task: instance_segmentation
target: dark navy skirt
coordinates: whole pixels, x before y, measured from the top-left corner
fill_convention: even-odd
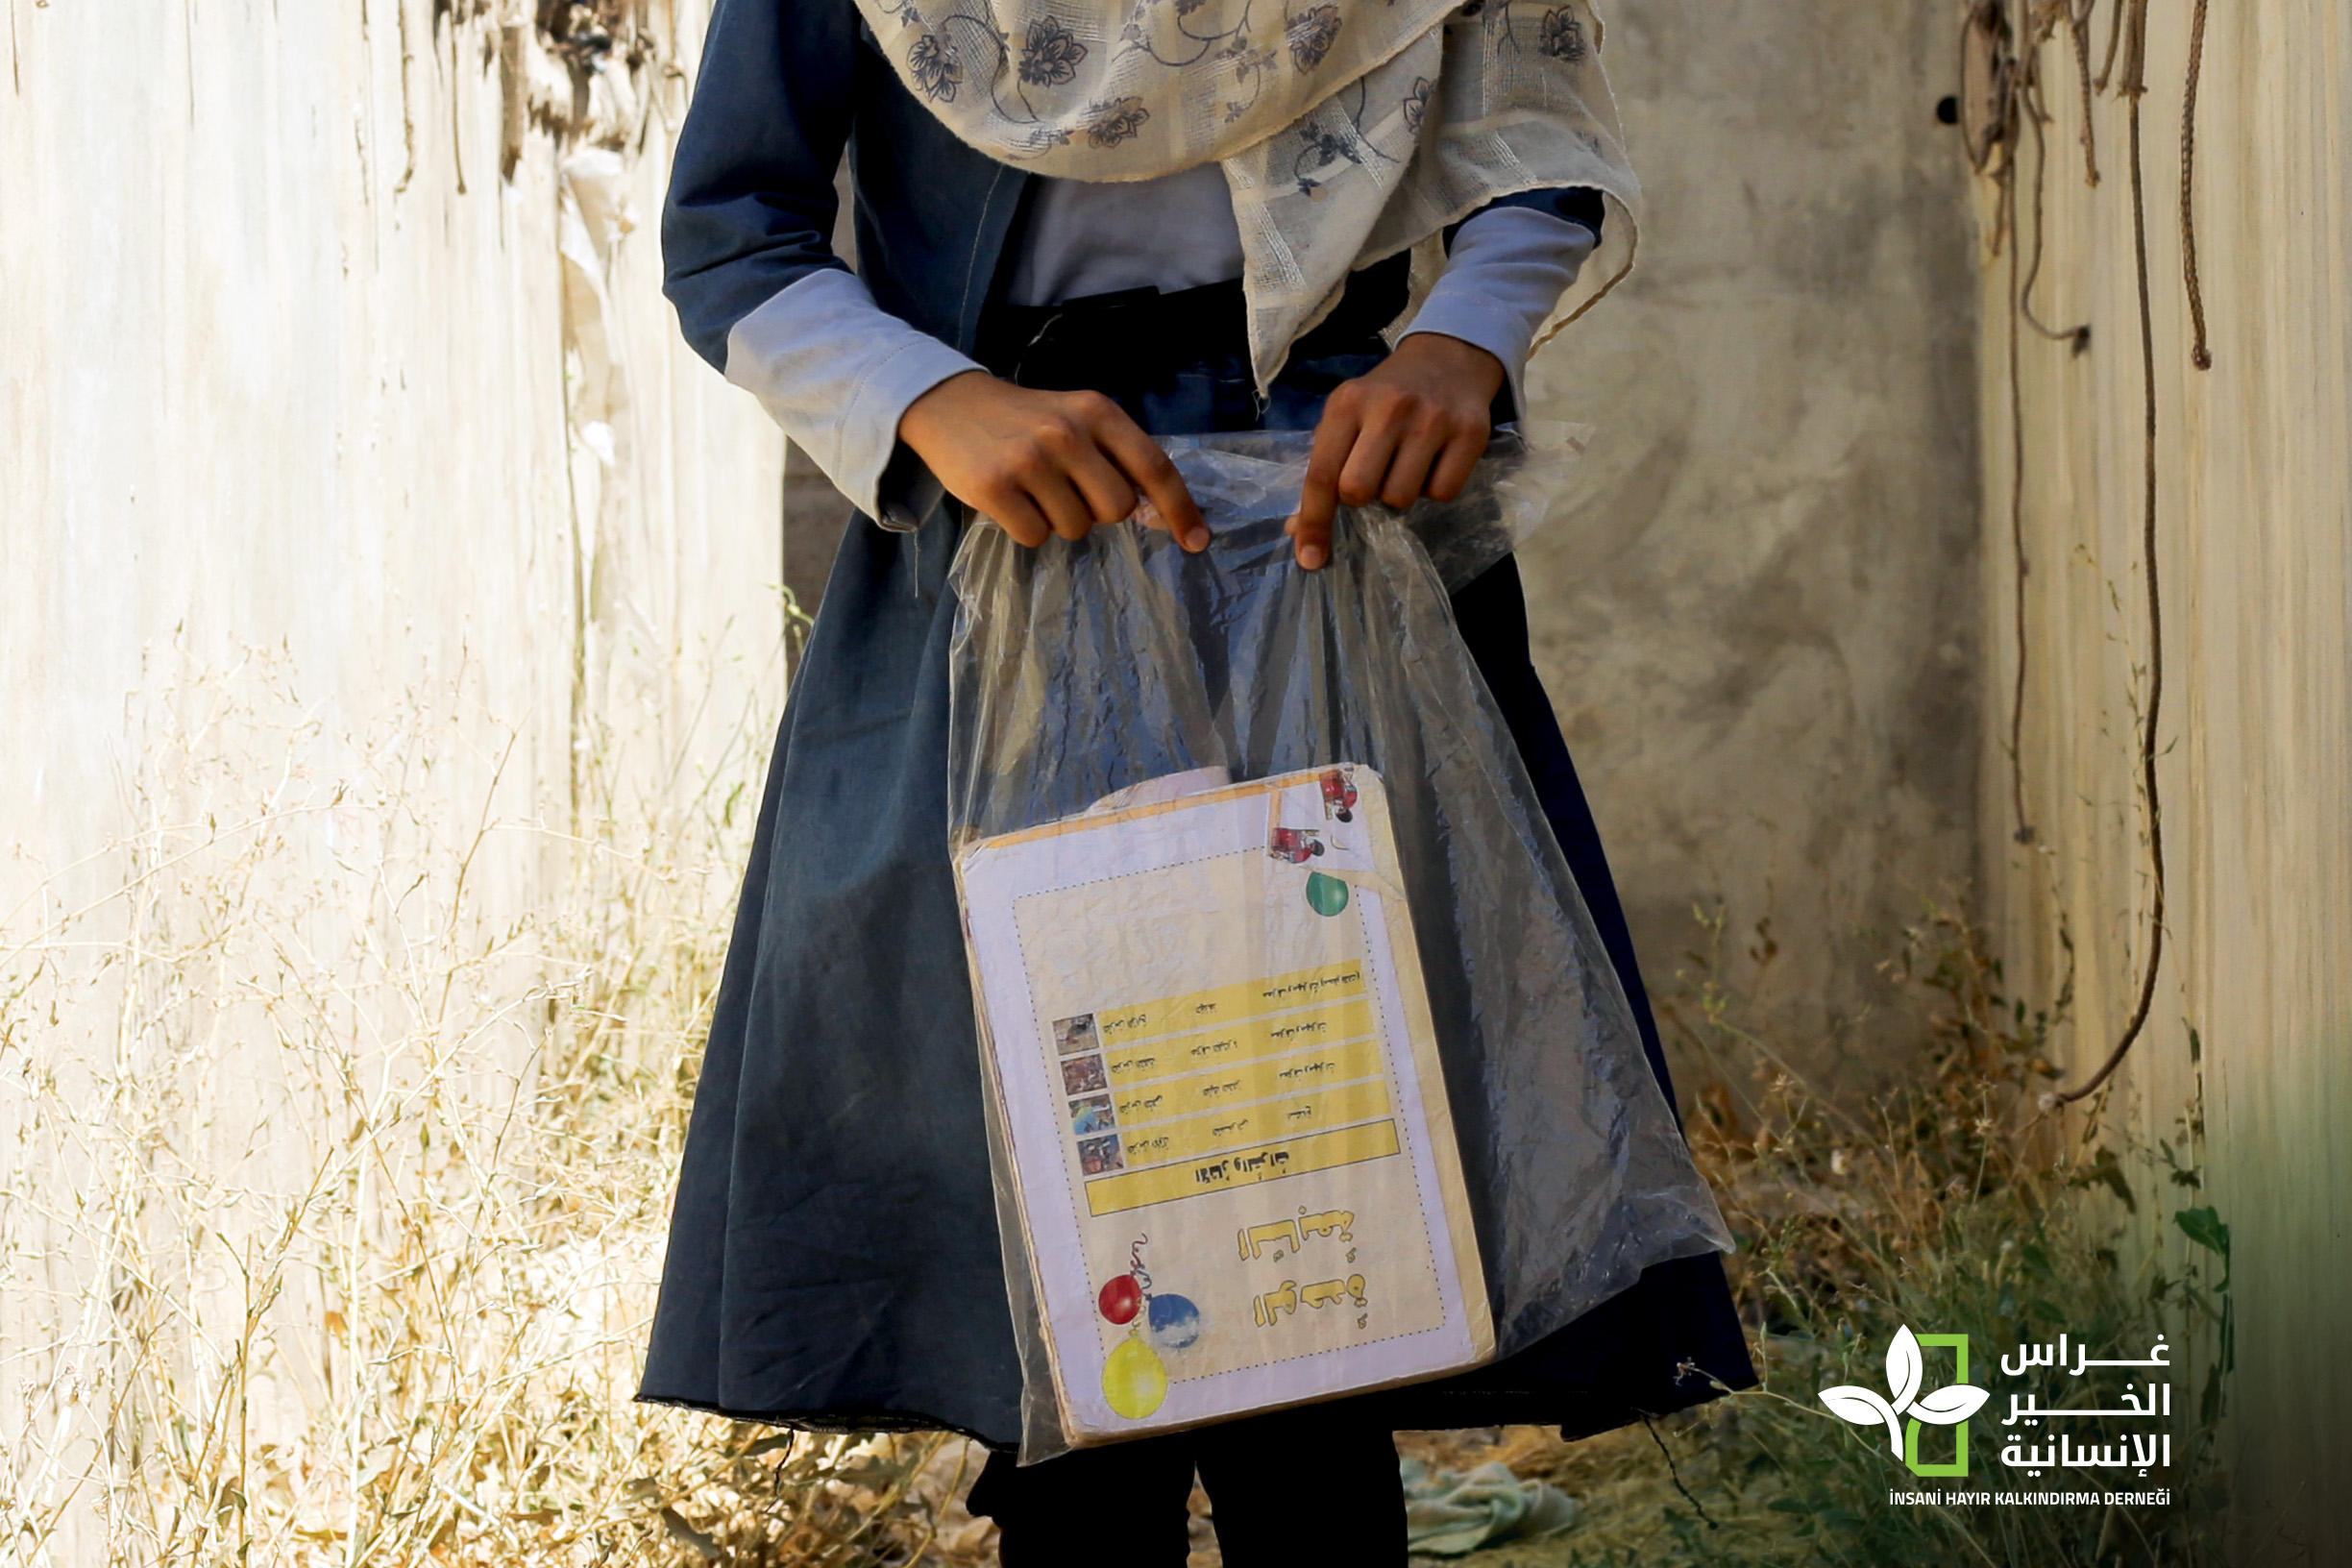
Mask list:
[[[916,533],[892,533],[860,519],[844,542],[789,700],[770,772],[690,1125],[641,1398],[779,1424],[845,1430],[951,1429],[1005,1449],[1019,1439],[1020,1373],[1009,1318],[981,1110],[982,1084],[957,906],[945,847],[948,643],[955,605],[943,586],[960,524],[944,506]],[[1463,1376],[1357,1398],[1333,1409],[1394,1430],[1541,1423],[1578,1437],[1697,1403],[1755,1380],[1719,1258],[1710,1254],[1654,1266],[1635,1286],[1524,1352]],[[1508,723],[1634,1011],[1653,1070],[1674,1097],[1629,933],[1593,820],[1531,655],[1520,576],[1508,558],[1453,598],[1459,629]],[[1261,401],[1242,359],[1231,353],[1153,374],[1139,386],[1110,340],[1101,386],[1155,433],[1311,429],[1331,389],[1375,365],[1384,351],[1377,336],[1317,333]]]

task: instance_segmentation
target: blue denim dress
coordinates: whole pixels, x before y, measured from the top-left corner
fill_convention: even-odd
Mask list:
[[[1008,1313],[981,1115],[981,1076],[957,906],[945,847],[948,644],[955,606],[943,584],[962,527],[950,506],[909,533],[855,523],[837,561],[782,722],[688,1138],[667,1264],[641,1398],[821,1428],[948,1427],[1007,1447],[1019,1437],[1019,1373]],[[1631,1289],[1526,1352],[1468,1375],[1347,1401],[1346,1413],[1393,1429],[1545,1423],[1579,1435],[1701,1401],[1753,1377],[1719,1259],[1712,1254],[1655,1266]],[[1660,1084],[1667,1075],[1620,905],[1560,732],[1531,663],[1517,565],[1507,559],[1455,597],[1458,624],[1507,719],[1630,1000]],[[1182,367],[1140,389],[1107,388],[1152,432],[1311,429],[1331,389],[1378,363],[1384,345],[1372,337],[1291,364],[1262,403],[1238,355]]]
[[[1018,1440],[1020,1392],[982,1123],[978,1047],[946,840],[947,665],[954,606],[943,585],[962,524],[955,508],[906,502],[935,487],[918,471],[882,494],[882,507],[921,521],[911,533],[857,523],[841,548],[776,742],[688,1133],[641,1398],[770,1421],[842,1429],[949,1428],[1005,1447]],[[883,308],[968,353],[974,353],[1030,179],[966,147],[902,87],[846,0],[717,0],[663,217],[666,285],[689,342],[723,371],[734,323],[800,277],[845,263],[830,249],[845,149],[853,177],[859,272]],[[1753,1377],[1718,1258],[1711,1255],[1654,1267],[1632,1288],[1522,1354],[1459,1378],[1345,1402],[1366,1423],[1416,1429],[1542,1422],[1579,1435],[1696,1402]],[[1621,910],[1564,744],[1531,663],[1517,568],[1507,560],[1455,598],[1459,625],[1534,777],[1554,828],[1627,989],[1660,1083],[1667,1077]],[[1289,365],[1262,405],[1238,355],[1175,367],[1120,400],[1154,432],[1311,428],[1331,388],[1378,362],[1379,339],[1331,340],[1315,353]]]

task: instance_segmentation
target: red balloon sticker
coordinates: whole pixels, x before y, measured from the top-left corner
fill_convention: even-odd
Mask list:
[[[1110,1279],[1101,1289],[1098,1304],[1102,1315],[1114,1325],[1124,1325],[1135,1318],[1141,1305],[1141,1290],[1132,1274],[1122,1274]]]

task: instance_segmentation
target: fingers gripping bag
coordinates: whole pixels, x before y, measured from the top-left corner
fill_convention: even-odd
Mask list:
[[[1486,458],[1470,496],[1447,508],[1342,510],[1325,569],[1298,571],[1283,529],[1303,478],[1307,436],[1252,434],[1168,442],[1213,533],[1199,556],[1135,522],[1028,551],[992,526],[968,529],[950,577],[960,604],[951,656],[950,834],[982,1039],[992,1172],[1024,1383],[1022,1459],[1443,1376],[1522,1350],[1629,1286],[1649,1265],[1731,1244],[1642,1049],[1630,1010],[1507,730],[1454,625],[1439,560],[1471,576],[1524,532],[1530,460]]]

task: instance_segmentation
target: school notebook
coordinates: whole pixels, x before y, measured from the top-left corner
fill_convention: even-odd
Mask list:
[[[1342,765],[1117,806],[968,845],[956,857],[991,1086],[1002,1117],[1042,1339],[1066,1440],[1079,1447],[1433,1377],[1490,1359],[1493,1330],[1384,787],[1369,768]]]

